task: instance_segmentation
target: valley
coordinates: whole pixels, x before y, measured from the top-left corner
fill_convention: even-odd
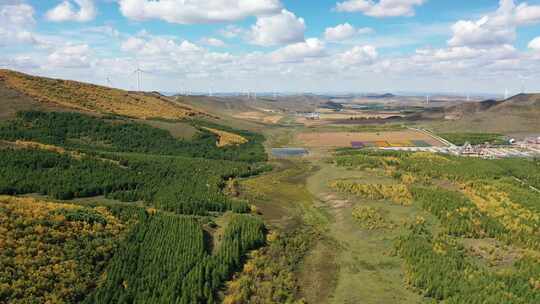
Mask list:
[[[510,137],[526,144],[540,133],[540,125],[527,119],[538,103],[538,95],[519,96],[450,120],[443,113],[457,111],[455,104],[437,109],[397,96],[369,97],[369,107],[355,106],[342,113],[339,103],[320,96],[281,96],[278,101],[265,98],[181,96],[168,97],[151,93],[127,92],[62,81],[58,93],[41,95],[48,85],[59,81],[3,72],[0,82],[0,165],[0,246],[0,303],[262,303],[502,303],[540,303],[540,193],[540,161],[532,155],[493,158],[438,152],[448,148],[465,151],[466,142],[476,149],[521,149],[508,141]],[[481,119],[509,113],[522,118],[523,128],[491,129]],[[459,125],[472,119],[486,127],[448,128],[447,124]],[[330,105],[332,116],[313,114]],[[382,117],[390,111],[400,112],[399,117]],[[4,77],[13,77],[20,82],[8,83]],[[114,105],[125,98],[127,105]],[[97,95],[80,95],[88,91]]]

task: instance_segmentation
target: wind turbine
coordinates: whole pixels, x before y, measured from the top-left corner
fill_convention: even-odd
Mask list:
[[[108,86],[112,88],[113,86],[110,76],[107,76],[106,80],[108,85]]]
[[[142,74],[147,72],[141,69],[139,68],[141,67],[137,67],[137,68],[133,73],[133,74],[137,74],[137,86],[139,93],[141,90]]]
[[[504,98],[506,101],[509,97],[509,90],[506,88],[505,91]]]
[[[428,95],[426,95],[426,104],[428,104],[429,106],[430,102],[430,96]]]
[[[525,92],[525,81],[529,79],[529,77],[524,76],[520,74],[518,76],[521,80],[521,94],[524,94]]]

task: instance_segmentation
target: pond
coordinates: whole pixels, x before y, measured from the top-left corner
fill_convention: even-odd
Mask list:
[[[308,150],[304,148],[273,148],[272,151],[272,155],[278,157],[292,157],[303,156],[309,154]]]

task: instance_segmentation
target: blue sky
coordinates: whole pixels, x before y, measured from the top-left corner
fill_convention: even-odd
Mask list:
[[[143,90],[244,91],[384,92],[389,91],[473,93],[502,93],[505,87],[517,94],[523,85],[528,91],[540,91],[540,0],[473,0],[446,1],[440,0],[190,0],[0,0],[0,66],[40,75],[73,79],[135,90],[134,70],[139,67],[147,72],[143,76]]]

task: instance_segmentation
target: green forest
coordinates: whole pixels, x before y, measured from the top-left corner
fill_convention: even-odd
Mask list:
[[[11,141],[19,140],[36,141],[43,143],[86,151],[129,152],[192,157],[211,159],[251,162],[258,162],[265,161],[267,157],[261,144],[264,139],[261,135],[247,131],[237,130],[202,120],[188,120],[190,124],[199,129],[200,134],[194,140],[183,140],[175,139],[169,132],[143,124],[134,122],[124,119],[111,117],[107,119],[75,113],[45,112],[29,112],[19,112],[16,119],[0,126],[0,139]],[[247,143],[238,146],[216,147],[216,136],[201,127],[210,127],[225,131],[231,131],[248,139]]]
[[[227,196],[223,190],[228,180],[256,175],[269,169],[263,146],[264,137],[255,133],[233,129],[202,120],[187,121],[201,132],[192,140],[182,140],[172,137],[169,132],[125,119],[96,117],[73,113],[20,112],[15,120],[0,125],[0,138],[5,144],[0,146],[0,194],[9,197],[27,195],[51,202],[32,201],[33,205],[49,204],[69,207],[55,208],[46,215],[59,222],[47,224],[59,229],[80,223],[101,229],[110,225],[106,218],[94,210],[106,210],[124,228],[112,235],[107,235],[107,252],[98,265],[78,252],[75,256],[62,254],[58,257],[60,265],[73,259],[79,265],[86,265],[93,276],[83,285],[73,285],[68,278],[57,278],[65,281],[65,291],[50,294],[22,293],[17,291],[32,278],[19,278],[22,285],[8,285],[22,269],[11,261],[32,258],[15,251],[2,255],[2,262],[13,270],[0,273],[0,303],[38,303],[47,299],[57,303],[219,303],[218,292],[233,273],[241,268],[248,252],[265,244],[266,232],[262,220],[251,212],[249,202]],[[233,132],[249,139],[247,143],[222,147],[216,146],[217,136],[207,131],[203,127]],[[36,222],[29,229],[15,221],[14,226],[16,235],[27,235],[33,228],[41,231],[44,224]],[[85,247],[88,255],[101,256],[105,254],[100,246]],[[46,144],[45,148],[18,146],[17,141]],[[44,231],[43,243],[49,247],[54,240],[46,233],[57,233],[50,229]],[[216,219],[225,219],[219,228],[222,233],[215,236]],[[35,217],[29,210],[20,221],[26,223]],[[98,198],[89,203],[79,200],[84,198]],[[77,246],[79,239],[74,239],[69,246]],[[0,213],[6,214],[6,208],[1,208]]]

